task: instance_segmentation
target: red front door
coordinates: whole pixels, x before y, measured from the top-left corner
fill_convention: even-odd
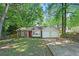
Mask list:
[[[29,37],[32,37],[32,31],[29,31]]]

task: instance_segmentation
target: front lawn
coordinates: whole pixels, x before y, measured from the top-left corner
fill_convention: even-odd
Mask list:
[[[44,43],[45,42],[41,39],[37,38],[22,38],[18,39],[12,39],[0,40],[0,56],[3,56],[1,55],[6,56],[22,56],[20,55],[25,56],[40,56],[49,55],[47,56],[51,55],[50,51],[49,50]]]

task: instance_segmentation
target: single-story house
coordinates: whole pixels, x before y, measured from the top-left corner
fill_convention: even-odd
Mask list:
[[[32,37],[32,34],[31,36],[32,32],[32,27],[29,27],[25,28],[27,27],[23,27],[21,28],[20,28],[16,30],[17,32],[17,37]]]
[[[50,26],[52,27],[39,26],[35,26],[33,27],[23,28],[17,29],[17,36],[26,37],[36,37],[45,38],[49,38],[60,37],[59,30],[58,32],[57,28]]]

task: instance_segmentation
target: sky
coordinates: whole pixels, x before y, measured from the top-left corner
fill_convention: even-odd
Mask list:
[[[45,3],[41,4],[41,5],[44,12],[46,11],[47,5],[48,4]]]
[[[44,3],[42,4],[41,4],[44,14],[44,19],[42,20],[46,21],[47,15],[46,8],[47,10],[47,5],[48,4]]]

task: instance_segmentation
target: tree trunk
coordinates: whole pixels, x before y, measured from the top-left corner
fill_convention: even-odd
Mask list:
[[[66,3],[62,3],[62,37],[65,37],[66,33]]]
[[[6,17],[7,12],[9,7],[9,4],[5,4],[5,7],[2,15],[0,21],[0,40],[2,37],[2,29],[3,23]]]

